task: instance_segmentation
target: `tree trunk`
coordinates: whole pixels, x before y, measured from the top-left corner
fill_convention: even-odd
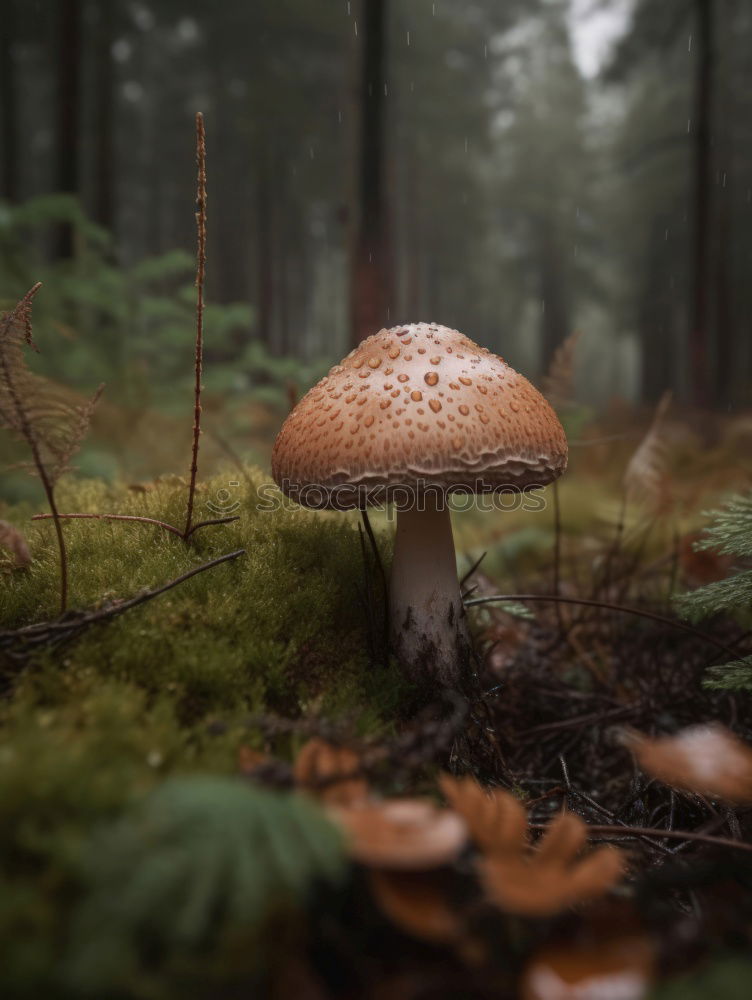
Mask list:
[[[363,0],[362,34],[363,38],[360,90],[361,95],[358,161],[357,211],[355,215],[356,234],[351,265],[351,340],[354,345],[388,323],[392,296],[392,263],[388,232],[388,211],[385,180],[384,124],[386,40],[388,5],[387,0]]]
[[[571,332],[569,314],[568,297],[562,272],[562,264],[556,243],[555,235],[545,222],[540,251],[540,286],[542,302],[541,307],[540,370],[547,371],[556,350]]]
[[[18,201],[17,140],[17,101],[15,71],[13,57],[13,45],[15,38],[16,0],[6,0],[2,7],[2,29],[0,35],[0,196],[11,202]]]
[[[56,189],[60,192],[74,194],[78,193],[80,107],[79,102],[81,45],[81,0],[58,0],[59,15],[57,45],[58,60],[57,71],[57,146]],[[55,238],[54,253],[59,258],[70,258],[73,254],[73,231],[70,223],[60,223]]]
[[[710,376],[709,364],[708,307],[708,253],[710,225],[712,114],[713,68],[713,25],[712,0],[695,0],[697,44],[698,48],[692,128],[694,133],[694,167],[692,277],[692,307],[689,352],[691,379],[691,401],[697,406],[702,407],[708,405]]]
[[[99,20],[97,34],[96,69],[94,174],[94,219],[111,233],[114,228],[114,176],[113,137],[114,75],[112,48],[114,33],[114,0],[100,0],[98,7]]]
[[[661,251],[663,244],[663,220],[657,217],[653,222],[645,258],[645,275],[639,321],[641,348],[640,352],[641,370],[641,402],[656,404],[664,392],[676,385],[675,371],[676,367],[672,339],[672,326],[665,272],[662,268]]]
[[[257,330],[259,338],[268,349],[272,347],[273,333],[274,279],[273,241],[271,210],[271,186],[269,154],[262,146],[258,160],[258,169],[256,199],[256,229],[257,283],[256,298],[258,305],[258,315]]]

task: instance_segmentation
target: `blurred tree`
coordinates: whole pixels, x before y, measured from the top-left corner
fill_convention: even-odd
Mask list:
[[[81,0],[58,0],[57,67],[57,100],[56,113],[57,145],[56,190],[65,193],[77,194],[79,190],[80,107],[80,74],[82,62],[81,34],[82,30],[82,15]],[[73,256],[73,230],[70,224],[64,222],[59,225],[55,240],[55,255],[63,259]]]
[[[504,47],[500,77],[502,82],[500,111],[503,123],[499,144],[501,217],[507,233],[514,236],[522,253],[520,278],[527,281],[539,315],[539,368],[545,370],[561,342],[573,331],[576,299],[585,287],[585,273],[588,269],[586,222],[589,216],[591,168],[584,132],[586,106],[584,85],[573,58],[564,5],[547,3],[540,16],[517,29]]]
[[[386,67],[389,5],[386,0],[363,0],[361,25],[362,45],[360,76],[360,122],[357,158],[357,204],[352,207],[355,230],[351,271],[351,336],[353,345],[384,326],[390,326],[390,307],[393,308],[392,255],[389,239],[389,213],[386,194],[385,171],[387,152],[385,142],[385,100],[388,86]]]
[[[14,44],[16,40],[16,0],[3,0],[0,4],[0,22],[2,26],[0,33],[0,196],[12,202],[18,198],[17,116],[16,73],[14,54]]]

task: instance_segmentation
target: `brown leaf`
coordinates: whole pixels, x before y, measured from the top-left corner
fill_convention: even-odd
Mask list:
[[[488,854],[517,854],[527,842],[527,817],[524,807],[513,795],[501,789],[485,790],[473,779],[468,777],[457,779],[443,774],[438,781],[441,789],[450,804],[463,818],[469,829],[471,838]]]
[[[624,868],[623,856],[618,850],[608,847],[597,849],[580,861],[576,857],[587,841],[587,826],[571,813],[562,813],[551,822],[533,851],[529,845],[527,814],[521,803],[512,795],[502,789],[487,791],[471,778],[457,779],[442,775],[440,785],[449,802],[465,820],[472,838],[483,851],[484,857],[479,863],[480,878],[488,895],[500,908],[510,912],[529,915],[551,915],[575,903],[600,897],[619,880]]]
[[[416,872],[402,872],[398,873],[373,870],[369,874],[372,894],[383,912],[394,924],[407,933],[426,941],[447,944],[458,941],[461,936],[461,923],[457,915],[449,906],[445,896],[436,883],[434,873]]]
[[[358,775],[361,763],[357,754],[349,748],[336,746],[318,738],[312,738],[299,750],[294,766],[294,776],[297,786],[315,796],[329,806],[348,806],[367,799],[369,791],[367,781]]]
[[[6,521],[0,519],[0,546],[9,551],[13,558],[13,568],[22,568],[28,566],[33,559],[26,539],[18,528]]]
[[[635,755],[640,767],[652,776],[675,788],[737,804],[752,803],[752,749],[719,724],[708,724],[689,727],[675,735],[653,739],[631,731],[625,732],[625,741]]]
[[[521,1000],[642,1000],[646,995],[654,976],[654,950],[646,936],[636,935],[615,938],[610,940],[571,944],[566,947],[544,949],[536,954],[523,972],[520,987]]]
[[[467,834],[465,823],[455,812],[437,808],[429,800],[413,799],[393,799],[379,802],[355,804],[349,807],[336,807],[330,810],[333,819],[342,827],[349,842],[350,853],[359,862],[372,867],[393,870],[422,871],[443,866],[456,859],[466,842]]]

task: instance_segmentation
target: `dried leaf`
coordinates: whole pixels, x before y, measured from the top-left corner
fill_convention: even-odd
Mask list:
[[[32,560],[32,555],[25,537],[17,527],[4,520],[0,520],[0,547],[4,548],[10,552],[13,558],[13,568],[22,568],[28,566]]]
[[[367,781],[357,775],[361,765],[358,755],[347,747],[338,747],[319,738],[312,738],[299,750],[294,767],[294,776],[296,784],[302,789],[314,795],[324,803],[331,806],[348,806],[367,799],[369,792]]]
[[[545,949],[534,956],[523,973],[520,989],[522,1000],[643,1000],[653,980],[654,950],[645,936],[626,936],[608,941],[597,941],[586,944],[576,944],[563,948]]]
[[[752,803],[752,749],[723,727],[715,723],[690,727],[673,736],[652,739],[631,731],[625,734],[625,741],[635,755],[640,766],[650,775],[675,788],[737,804]]]
[[[581,331],[575,331],[562,342],[553,355],[548,372],[542,381],[543,393],[554,408],[561,408],[571,404],[574,396],[574,365],[576,348],[581,336]]]
[[[587,840],[587,827],[580,819],[570,813],[562,813],[553,820],[533,851],[529,845],[527,816],[523,806],[513,795],[501,789],[487,791],[471,778],[457,779],[444,776],[440,780],[441,787],[449,802],[465,820],[472,838],[483,851],[484,857],[479,863],[481,879],[488,895],[500,908],[514,913],[532,915],[550,915],[573,904],[600,897],[617,882],[623,871],[624,865],[622,853],[610,847],[599,848],[578,862],[577,855]]]
[[[356,804],[349,807],[333,807],[330,815],[343,829],[348,839],[351,855],[362,864],[377,868],[406,871],[424,871],[451,863],[461,852],[466,842],[467,834],[465,823],[455,812],[437,808],[429,800],[413,799],[393,799],[380,802]]]
[[[27,349],[37,350],[32,338],[32,300],[40,285],[35,285],[14,309],[0,316],[0,427],[9,431],[28,445],[35,461],[29,466],[52,486],[68,468],[71,457],[78,449],[88,428],[94,408],[103,390],[102,385],[90,400],[82,402],[75,394],[32,372],[25,363]]]
[[[472,778],[457,779],[443,774],[439,780],[440,787],[451,806],[462,816],[475,843],[487,854],[517,854],[527,843],[527,815],[523,806],[513,795],[501,789],[485,790]]]
[[[437,884],[433,873],[402,872],[398,874],[375,870],[370,872],[370,883],[372,894],[384,914],[400,929],[418,938],[434,943],[449,944],[461,939],[462,925],[455,911],[449,906],[445,896]]]
[[[664,433],[664,421],[673,395],[669,392],[665,392],[659,401],[650,427],[628,463],[624,478],[624,484],[628,498],[637,500],[657,509],[665,506],[668,490],[668,478],[666,466],[666,447]]]

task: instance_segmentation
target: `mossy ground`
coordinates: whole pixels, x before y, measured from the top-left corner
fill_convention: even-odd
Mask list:
[[[257,510],[263,474],[251,471],[244,479],[233,469],[200,486],[196,520],[217,515],[206,503],[228,503],[221,489],[230,490],[239,520],[198,530],[189,545],[163,529],[147,525],[86,520],[66,523],[72,608],[86,608],[155,587],[218,555],[243,547],[247,554],[196,576],[167,593],[35,658],[19,675],[5,673],[5,697],[0,704],[0,938],[4,976],[17,983],[34,983],[52,957],[63,930],[61,897],[70,892],[77,853],[90,832],[171,773],[235,773],[239,746],[261,747],[262,737],[249,721],[257,713],[349,719],[362,734],[387,730],[398,713],[401,685],[393,668],[369,664],[362,603],[364,572],[356,520],[348,516],[316,514],[281,506],[269,511]],[[35,560],[27,569],[4,573],[0,582],[0,630],[56,617],[59,597],[58,556],[50,521],[29,523],[29,508],[2,511],[26,532]],[[186,486],[174,478],[141,493],[92,481],[61,486],[60,510],[123,513],[154,517],[182,526],[185,515]]]

